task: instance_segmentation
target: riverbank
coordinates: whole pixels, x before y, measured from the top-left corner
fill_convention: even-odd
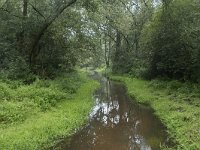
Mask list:
[[[58,142],[58,139],[69,136],[74,133],[76,129],[82,126],[85,122],[87,118],[88,114],[90,110],[93,105],[92,96],[93,91],[97,88],[99,84],[95,81],[87,78],[84,73],[71,73],[63,76],[52,81],[48,80],[38,80],[30,85],[24,85],[20,83],[11,83],[3,81],[0,82],[0,94],[1,98],[0,105],[0,150],[17,150],[15,149],[23,150],[45,149],[46,148],[54,145]]]
[[[119,76],[111,75],[111,79],[124,82],[128,89],[128,93],[137,101],[141,103],[150,105],[155,111],[155,113],[167,127],[169,134],[171,138],[176,140],[176,149],[181,150],[195,150],[200,149],[200,108],[199,110],[200,104],[200,96],[199,89],[200,91],[200,86],[196,84],[185,83],[181,83],[177,81],[171,81],[171,82],[155,80],[153,81],[146,81],[139,79],[123,76]]]

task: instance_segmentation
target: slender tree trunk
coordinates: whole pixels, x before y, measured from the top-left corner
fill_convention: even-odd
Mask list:
[[[113,60],[113,67],[112,65],[113,72],[117,72],[118,70],[118,64],[120,63],[119,60],[120,62],[121,52],[121,35],[119,31],[117,29],[116,32],[116,46],[115,50],[116,48]]]
[[[26,17],[28,12],[28,0],[23,0],[23,16]]]
[[[105,56],[106,68],[108,67],[108,61],[107,48],[108,50],[107,45],[107,37],[105,33],[104,38],[104,50]],[[105,30],[105,32],[106,32],[106,31]]]
[[[28,11],[28,0],[23,0],[23,7],[22,12],[23,18],[22,20],[21,31],[17,33],[16,37],[17,41],[17,47],[18,51],[22,54],[20,55],[25,55],[25,36],[24,38],[25,34],[24,36],[25,32],[25,22],[27,17]]]
[[[112,48],[112,40],[113,39],[109,38],[109,43],[108,47],[109,45],[108,52],[108,67],[110,67],[110,56]],[[112,35],[111,36],[111,31],[110,27],[108,33],[111,37]]]
[[[119,31],[117,29],[116,42],[116,52],[119,52],[121,48],[121,35]]]

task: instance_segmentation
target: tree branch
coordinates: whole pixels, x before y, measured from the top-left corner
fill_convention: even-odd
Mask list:
[[[12,14],[12,12],[4,8],[0,8],[0,10],[5,12],[9,14],[14,17],[16,17],[22,19],[24,18],[21,16],[17,16],[19,15]]]
[[[30,66],[34,65],[33,64],[34,59],[36,58],[38,54],[37,53],[37,47],[39,43],[39,42],[44,34],[45,32],[52,23],[57,19],[59,15],[63,13],[64,10],[76,2],[78,0],[70,0],[68,3],[60,6],[55,14],[50,15],[45,21],[45,22],[39,30],[39,31],[36,36],[36,37],[32,43],[29,59],[30,63]]]
[[[33,9],[34,10],[42,17],[46,20],[45,16],[36,8],[33,4],[29,3]]]
[[[1,7],[2,8],[5,6],[8,1],[9,0],[6,0]]]

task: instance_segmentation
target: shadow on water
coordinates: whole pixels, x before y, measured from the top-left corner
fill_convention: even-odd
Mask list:
[[[120,83],[111,81],[105,78],[101,78],[101,87],[94,94],[95,105],[92,110],[89,117],[89,123],[80,131],[73,136],[70,141],[62,142],[59,146],[60,149],[67,150],[160,150],[160,145],[168,143],[166,129],[162,124],[158,118],[153,115],[153,111],[149,108],[145,106],[140,105],[133,101],[127,94],[126,89],[124,85]]]

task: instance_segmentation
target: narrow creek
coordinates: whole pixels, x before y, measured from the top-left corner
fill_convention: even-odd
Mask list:
[[[89,117],[89,121],[87,125],[81,130],[74,135],[69,142],[69,140],[64,141],[58,146],[63,150],[159,150],[161,145],[168,143],[166,129],[158,118],[153,115],[153,111],[149,108],[145,106],[138,104],[131,99],[128,95],[125,86],[121,83],[116,82],[108,80],[105,78],[101,78],[101,87],[94,94],[95,105],[92,110]]]

